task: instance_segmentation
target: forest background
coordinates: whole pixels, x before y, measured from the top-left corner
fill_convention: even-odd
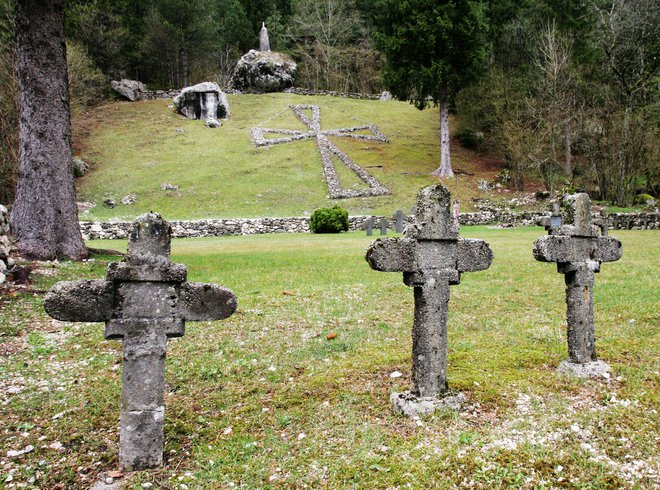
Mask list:
[[[443,33],[469,30],[471,36],[456,50],[461,56],[451,61],[454,71],[469,63],[473,77],[451,95],[449,103],[457,124],[455,131],[461,144],[497,155],[506,162],[512,188],[522,190],[524,176],[535,176],[551,192],[586,190],[594,198],[623,207],[646,202],[660,191],[660,74],[660,3],[655,0],[515,0],[449,1],[411,0],[406,4],[422,18],[436,18],[430,34],[442,51]],[[297,87],[347,92],[376,93],[386,89],[401,93],[405,78],[392,77],[393,62],[384,55],[397,43],[396,32],[387,32],[399,1],[393,0],[69,0],[66,9],[67,56],[73,113],[112,99],[109,81],[122,78],[138,79],[153,89],[179,88],[210,79],[226,87],[240,55],[258,46],[258,33],[263,21],[268,27],[272,49],[290,55],[298,64]],[[13,0],[0,0],[0,203],[12,202],[17,175],[18,121]],[[411,66],[427,67],[437,63],[434,52],[409,52]],[[458,8],[469,8],[472,25],[459,24]],[[423,37],[429,35],[423,22],[416,22]]]

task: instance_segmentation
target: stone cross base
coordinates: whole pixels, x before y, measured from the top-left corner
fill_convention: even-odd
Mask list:
[[[556,371],[560,374],[586,379],[591,378],[598,378],[609,379],[611,376],[611,369],[609,365],[603,361],[599,360],[585,363],[577,363],[566,360],[560,363]]]
[[[445,409],[450,409],[460,411],[466,401],[466,396],[461,392],[446,392],[444,395],[431,397],[420,397],[415,395],[410,392],[396,393],[391,393],[390,400],[392,408],[395,412],[414,419],[420,415],[429,414],[436,410]]]

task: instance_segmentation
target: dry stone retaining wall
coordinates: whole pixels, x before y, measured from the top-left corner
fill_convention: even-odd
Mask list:
[[[169,98],[171,99],[175,97],[180,94],[181,90],[148,90],[140,92],[140,100],[149,100]]]
[[[341,97],[346,98],[368,100],[390,100],[382,94],[367,94],[344,92],[321,90],[317,90],[294,87],[295,88],[286,89],[285,92],[300,95],[325,96]],[[173,98],[179,94],[181,90],[146,90],[140,92],[140,100],[148,100],[169,98]],[[239,94],[243,92],[237,90],[229,88],[222,90],[226,93],[234,93]]]
[[[6,207],[0,204],[0,284],[5,282],[7,270],[11,268],[14,264],[14,261],[11,255],[13,248],[9,235],[8,211]]]
[[[184,238],[277,233],[310,233],[309,217],[289,217],[287,218],[239,218],[180,221],[171,221],[173,236],[177,238]],[[475,212],[460,214],[460,225],[480,225],[497,224],[503,226],[535,226],[540,218],[550,214],[541,212]],[[614,213],[609,215],[611,229],[660,229],[660,213]],[[131,222],[80,222],[84,239],[125,239],[131,226]],[[391,217],[375,216],[350,216],[348,228],[352,231],[364,229],[367,219],[372,218],[375,230],[377,229],[382,218],[387,218],[389,230],[394,229],[394,221]]]

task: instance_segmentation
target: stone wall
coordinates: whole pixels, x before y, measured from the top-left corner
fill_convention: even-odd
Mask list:
[[[351,93],[323,90],[317,90],[294,87],[285,91],[288,93],[292,93],[298,95],[325,96],[341,97],[346,98],[369,100],[380,100],[383,94],[373,94]]]
[[[149,100],[170,98],[171,99],[177,96],[182,90],[147,90],[140,93],[140,100]]]
[[[241,218],[196,220],[188,221],[171,221],[174,237],[183,238],[280,233],[309,233],[309,217],[290,217],[288,218],[257,218],[249,219]],[[488,212],[462,213],[459,218],[461,225],[497,225],[507,227],[536,225],[540,218],[550,214],[541,212]],[[660,213],[614,213],[609,216],[611,229],[660,229]],[[125,239],[131,226],[131,222],[80,222],[84,239]],[[364,229],[367,218],[373,218],[374,234],[378,234],[379,223],[383,216],[350,216],[348,228],[352,231]],[[394,220],[387,217],[389,230],[394,229]]]
[[[300,95],[327,96],[367,100],[378,100],[384,97],[382,94],[368,94],[341,92],[324,90],[317,90],[294,87],[295,88],[286,89],[285,92]],[[140,100],[148,100],[169,98],[173,98],[179,94],[181,90],[148,90],[140,92]],[[242,92],[228,87],[222,91],[229,94],[239,94]]]
[[[0,284],[5,282],[7,270],[11,268],[14,264],[14,260],[10,256],[13,249],[9,235],[8,211],[6,207],[0,204]]]

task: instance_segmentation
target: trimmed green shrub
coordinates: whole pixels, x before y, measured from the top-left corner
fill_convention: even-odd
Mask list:
[[[310,220],[310,228],[315,233],[339,233],[342,231],[348,231],[348,212],[337,204],[328,208],[320,208],[314,211]]]

